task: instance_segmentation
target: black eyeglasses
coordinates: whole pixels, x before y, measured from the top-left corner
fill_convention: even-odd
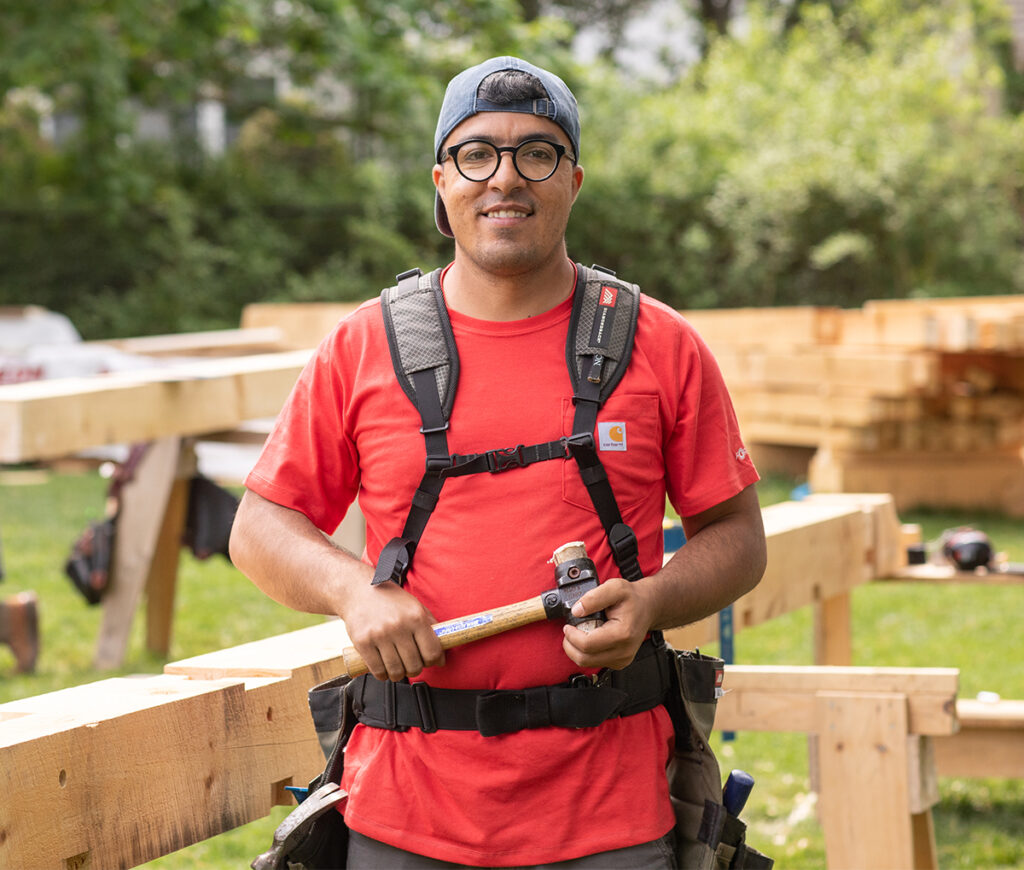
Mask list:
[[[561,158],[566,155],[566,148],[560,144],[541,139],[529,139],[513,147],[500,147],[483,140],[470,140],[448,147],[444,153],[452,158],[459,173],[468,180],[478,182],[486,181],[495,175],[499,167],[502,153],[507,152],[511,153],[514,167],[523,179],[534,182],[544,181],[553,175],[559,165]],[[575,159],[570,156],[570,160],[575,164]]]

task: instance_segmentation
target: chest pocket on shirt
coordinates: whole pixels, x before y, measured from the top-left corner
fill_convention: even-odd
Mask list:
[[[595,437],[598,442],[600,459],[606,470],[620,510],[624,511],[657,493],[664,499],[664,467],[658,397],[654,395],[612,395],[599,413]],[[593,505],[574,460],[563,462],[562,496],[567,503],[593,511]],[[570,399],[564,399],[562,409],[563,434],[571,435],[575,409]]]

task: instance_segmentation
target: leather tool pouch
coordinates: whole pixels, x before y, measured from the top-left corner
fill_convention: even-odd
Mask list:
[[[275,830],[272,848],[252,861],[252,870],[343,870],[347,863],[348,831],[343,815],[347,794],[340,786],[344,763],[344,749],[357,722],[348,689],[352,679],[346,675],[321,683],[309,691],[308,700],[318,738],[327,759],[325,770],[309,784],[308,794]]]
[[[668,646],[665,653],[671,658],[673,683],[665,701],[676,732],[673,756],[668,767],[670,797],[676,817],[676,848],[679,867],[697,870],[725,870],[743,868],[750,870],[770,870],[774,861],[745,844],[746,825],[727,812],[723,804],[721,775],[718,763],[709,743],[724,672],[723,660],[687,650],[675,650]]]
[[[96,605],[101,601],[110,584],[111,569],[117,517],[113,516],[102,520],[90,523],[74,543],[65,564],[65,573],[76,589],[85,599],[89,605]]]

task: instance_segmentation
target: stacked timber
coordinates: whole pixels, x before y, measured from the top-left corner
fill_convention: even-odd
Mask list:
[[[780,448],[803,448],[811,458],[807,475],[816,491],[893,492],[900,510],[920,505],[997,510],[1024,516],[1024,296],[872,301],[855,310],[815,307],[684,312],[714,351],[731,390],[744,433],[756,460]]]
[[[762,469],[786,458],[790,472],[794,456],[814,490],[822,492],[892,492],[901,511],[920,505],[990,509],[1024,516],[1024,296],[993,296],[968,298],[869,301],[859,310],[820,306],[683,312],[712,348],[730,387],[747,442]],[[249,305],[241,317],[243,330],[278,329],[285,347],[310,348],[356,305],[352,303]]]

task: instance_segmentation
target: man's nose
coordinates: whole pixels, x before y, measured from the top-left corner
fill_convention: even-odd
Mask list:
[[[490,180],[491,186],[506,191],[523,186],[525,181],[516,168],[513,158],[513,153],[508,151],[498,153],[498,166]]]

